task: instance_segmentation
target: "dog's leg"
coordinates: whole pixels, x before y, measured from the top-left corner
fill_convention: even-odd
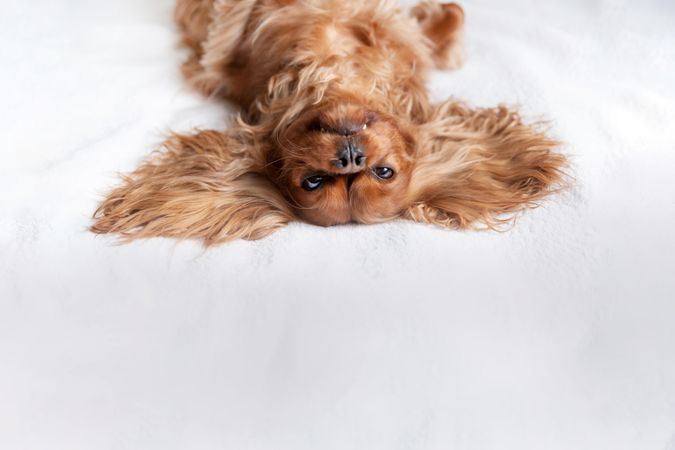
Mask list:
[[[218,83],[200,81],[204,70],[200,62],[204,53],[204,46],[208,38],[209,28],[213,19],[214,0],[177,0],[174,12],[174,19],[181,33],[182,43],[191,50],[190,57],[182,64],[182,71],[184,78],[190,82],[200,92],[208,96],[217,88]]]
[[[445,3],[441,4],[434,1],[424,1],[412,9],[411,14],[417,19],[424,34],[432,43],[432,57],[437,67],[443,69],[456,69],[462,66],[464,59],[464,53],[462,41],[464,18],[464,11],[457,3]]]
[[[212,18],[214,0],[178,0],[174,12],[174,19],[180,30],[183,43],[190,48],[199,56],[201,56],[202,50],[202,45],[208,36],[208,31]]]
[[[229,98],[227,67],[233,57],[236,47],[240,40],[243,33],[251,11],[257,0],[178,0],[175,11],[175,19],[182,32],[183,43],[194,51],[187,61],[183,64],[182,71],[187,83],[206,96],[221,95]]]

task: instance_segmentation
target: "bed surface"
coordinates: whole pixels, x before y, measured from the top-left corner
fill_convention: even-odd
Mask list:
[[[116,173],[131,171],[168,131],[224,127],[233,110],[183,88],[178,68],[186,53],[177,47],[169,0],[101,2],[38,0],[5,4],[0,19],[0,89],[1,107],[0,220],[0,449],[154,449],[328,449],[675,450],[675,90],[675,4],[671,1],[466,1],[468,62],[460,72],[433,74],[428,85],[435,100],[453,95],[477,106],[518,105],[528,120],[547,119],[574,164],[575,188],[524,214],[509,232],[454,232],[406,222],[324,229],[297,223],[257,243],[240,241],[206,250],[198,243],[156,239],[126,245],[86,232],[98,200],[116,183]]]

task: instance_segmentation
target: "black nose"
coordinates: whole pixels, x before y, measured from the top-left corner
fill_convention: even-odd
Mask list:
[[[361,146],[355,143],[351,140],[348,140],[341,149],[340,148],[336,154],[337,159],[332,162],[339,169],[359,170],[364,167],[366,159],[365,153]]]

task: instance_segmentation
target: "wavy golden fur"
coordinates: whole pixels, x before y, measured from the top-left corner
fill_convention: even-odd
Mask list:
[[[325,226],[348,222],[372,223],[401,218],[453,228],[466,228],[482,224],[493,227],[510,220],[521,209],[532,206],[560,186],[567,159],[554,151],[558,144],[507,108],[473,109],[453,100],[431,105],[425,87],[425,73],[432,68],[458,68],[463,61],[462,42],[463,10],[457,5],[423,1],[408,14],[385,0],[177,0],[176,17],[184,43],[193,53],[182,69],[188,83],[207,96],[221,97],[240,105],[241,112],[230,129],[173,136],[104,200],[95,214],[94,233],[117,233],[128,239],[157,236],[202,239],[208,246],[235,238],[259,239],[292,221],[301,220]]]

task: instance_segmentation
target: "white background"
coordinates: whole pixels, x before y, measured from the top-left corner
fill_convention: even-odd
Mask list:
[[[232,110],[184,89],[177,69],[186,53],[177,48],[169,1],[0,0],[0,448],[4,450],[210,449],[329,450],[361,449],[674,450],[675,438],[675,4],[671,1],[466,1],[468,64],[457,73],[433,73],[429,85],[435,99],[455,96],[477,105],[518,104],[528,119],[546,118],[574,162],[575,188],[525,215],[506,233],[452,232],[406,222],[324,229],[297,223],[260,242],[237,242],[205,251],[197,243],[156,239],[123,246],[85,231],[99,199],[116,181],[116,173],[132,170],[169,130],[187,131],[195,127],[223,128]]]

